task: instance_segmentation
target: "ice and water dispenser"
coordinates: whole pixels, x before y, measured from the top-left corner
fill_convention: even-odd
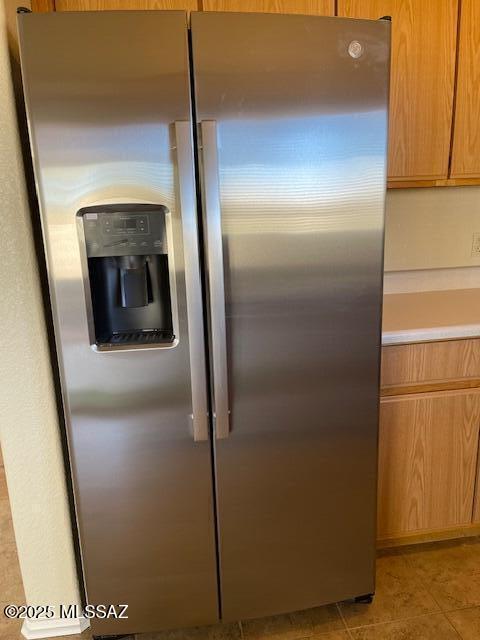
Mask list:
[[[96,345],[101,348],[148,346],[171,346],[175,341],[172,307],[172,298],[166,228],[167,208],[160,205],[125,204],[89,207],[81,209],[77,214],[81,219],[85,242],[95,339]]]

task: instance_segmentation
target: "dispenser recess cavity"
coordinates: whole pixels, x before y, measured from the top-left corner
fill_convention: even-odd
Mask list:
[[[94,336],[92,342],[98,350],[109,350],[119,348],[172,347],[176,342],[172,304],[176,301],[172,293],[171,262],[168,249],[167,224],[168,209],[164,205],[130,204],[84,207],[77,212],[85,245],[86,260],[88,268],[88,293],[91,304],[87,305]]]

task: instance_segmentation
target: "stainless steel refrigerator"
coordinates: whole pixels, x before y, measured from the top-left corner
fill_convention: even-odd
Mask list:
[[[390,22],[293,15],[192,12],[189,28],[184,11],[83,12],[19,15],[25,99],[47,261],[87,600],[94,604],[128,604],[128,620],[93,620],[93,632],[104,635],[206,624],[298,610],[374,592],[377,430]]]

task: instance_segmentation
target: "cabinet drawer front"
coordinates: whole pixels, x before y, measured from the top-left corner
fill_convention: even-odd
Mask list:
[[[378,539],[385,539],[413,532],[429,531],[470,524],[472,515],[477,454],[480,405],[480,391],[412,395],[385,399],[381,402],[379,446],[378,523]]]
[[[441,388],[442,383],[452,382],[444,386],[455,388],[455,381],[464,381],[464,386],[476,385],[476,379],[480,377],[480,339],[469,339],[438,342],[385,346],[382,350],[381,384],[383,392],[396,387],[402,387],[431,384],[434,391],[434,387]],[[412,389],[404,389],[404,393],[416,390]]]

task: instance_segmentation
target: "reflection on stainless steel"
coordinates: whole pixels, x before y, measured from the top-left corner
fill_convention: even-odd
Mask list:
[[[21,14],[19,21],[25,94],[49,273],[87,595],[90,603],[129,603],[129,620],[93,620],[94,634],[120,634],[207,623],[266,615],[306,608],[374,591],[376,460],[390,22],[263,14],[193,13],[189,53],[185,14],[178,12],[100,12],[94,13]],[[201,186],[206,293],[202,299],[198,236],[188,53],[194,64]],[[149,224],[158,234],[141,246],[143,229],[132,218],[152,209],[154,205]],[[120,240],[112,240],[107,229],[110,214],[117,217]],[[209,399],[215,413],[214,440],[210,442]],[[208,341],[211,385],[207,390],[205,337]]]
[[[90,603],[121,602],[129,604],[129,620],[93,620],[94,634],[112,634],[213,622],[218,618],[212,495],[210,442],[193,440],[191,415],[207,409],[191,385],[188,306],[200,295],[191,288],[200,286],[190,272],[187,292],[183,237],[195,232],[191,210],[181,211],[179,192],[185,193],[189,160],[185,158],[176,171],[174,122],[191,122],[186,21],[183,12],[100,12],[94,13],[22,14],[19,19],[25,92],[45,240],[64,395],[87,594]],[[97,354],[90,346],[76,215],[82,207],[134,202],[164,205],[171,215],[172,276],[176,287],[179,343],[174,349],[143,349]],[[201,368],[203,344],[195,334],[195,353]],[[191,234],[188,260],[198,262]],[[196,394],[197,406],[192,407],[192,390]],[[183,213],[189,228],[183,229]],[[206,436],[203,416],[202,438]]]
[[[223,616],[226,621],[299,609],[374,591],[375,510],[378,383],[389,46],[388,23],[294,16],[207,13],[192,15],[192,26],[197,122],[216,121],[223,241],[231,437],[215,442],[217,499]],[[363,55],[356,61],[348,54],[348,45],[354,38],[363,44]]]

